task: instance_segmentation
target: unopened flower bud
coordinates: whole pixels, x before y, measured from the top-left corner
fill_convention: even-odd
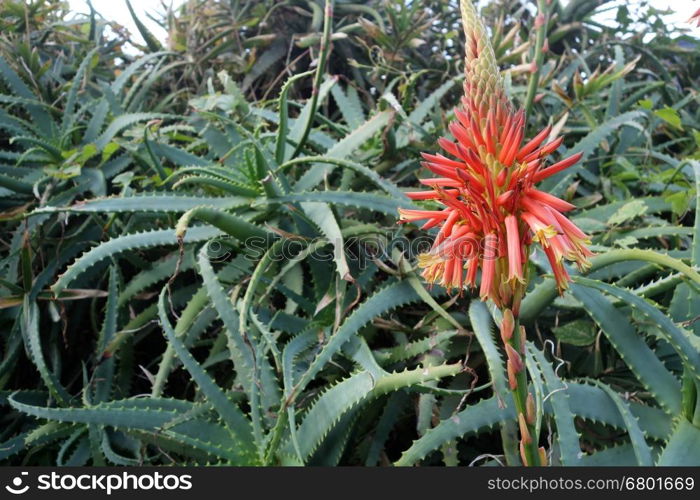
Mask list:
[[[526,401],[526,417],[528,425],[534,425],[536,420],[536,411],[534,399],[532,393],[528,393]]]
[[[543,13],[539,13],[535,18],[534,25],[535,29],[536,29],[544,25],[545,21],[545,16]]]
[[[546,466],[548,461],[547,460],[546,452],[544,447],[540,447],[538,450],[540,461],[540,465],[542,466]]]
[[[522,441],[521,441],[519,445],[520,454],[523,465],[528,466],[529,464],[526,457],[524,445]]]
[[[499,187],[501,187],[504,185],[508,172],[508,170],[504,168],[498,175],[496,181]]]
[[[505,304],[511,302],[512,297],[513,293],[513,289],[512,288],[507,281],[503,281],[499,287],[499,291],[501,303]]]
[[[510,389],[513,391],[517,389],[517,379],[516,374],[513,368],[513,366],[510,360],[508,360],[507,363],[507,372],[509,384]]]
[[[549,51],[549,44],[548,39],[545,38],[544,43],[542,49],[542,53],[546,53],[545,54]]]
[[[513,367],[514,372],[517,374],[523,370],[523,364],[522,359],[520,355],[510,344],[506,344],[506,352],[508,359],[511,363]]]
[[[501,324],[500,330],[502,341],[503,339],[504,344],[508,344],[512,337],[514,326],[514,318],[511,309],[506,309],[503,314],[503,318]]]
[[[525,445],[532,443],[532,438],[524,415],[521,412],[518,416],[518,420],[521,436],[521,440]]]

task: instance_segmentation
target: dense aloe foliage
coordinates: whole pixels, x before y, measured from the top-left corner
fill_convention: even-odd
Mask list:
[[[0,4],[0,460],[6,465],[205,464],[266,465],[519,465],[517,423],[499,331],[500,310],[466,286],[460,293],[424,283],[415,258],[433,239],[414,224],[397,224],[398,208],[433,209],[434,202],[406,197],[427,174],[421,168],[421,151],[436,151],[439,136],[448,136],[464,78],[464,42],[457,1],[357,0],[236,1],[193,0],[160,19],[171,36],[160,42],[137,20],[145,45],[131,45],[125,30],[93,13],[71,17],[59,1],[9,1]],[[601,25],[596,15],[610,6],[604,0],[486,1],[482,11],[509,99],[527,110],[528,137],[547,126],[567,139],[554,154],[555,161],[581,152],[580,163],[543,181],[540,188],[577,206],[567,215],[591,237],[591,268],[582,273],[569,268],[574,282],[560,295],[545,254],[535,250],[526,264],[531,280],[519,313],[527,334],[524,364],[546,462],[555,465],[700,465],[700,134],[700,39],[670,29],[653,8],[614,7],[611,21]]]

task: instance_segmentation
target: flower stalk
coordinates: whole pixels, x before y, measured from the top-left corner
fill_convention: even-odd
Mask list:
[[[539,437],[537,433],[538,425],[534,399],[528,388],[528,380],[524,361],[525,355],[526,329],[519,324],[511,309],[504,309],[500,328],[500,332],[504,345],[507,357],[506,364],[509,384],[515,406],[520,435],[519,452],[523,465],[530,466],[546,465],[546,455],[543,447],[538,447]]]
[[[530,75],[524,108],[526,113],[529,114],[532,108],[535,98],[539,82],[541,70],[544,60],[544,55],[548,47],[547,36],[547,27],[548,23],[547,10],[547,0],[537,0],[538,9],[534,25],[536,31],[536,35],[532,66],[533,70]]]

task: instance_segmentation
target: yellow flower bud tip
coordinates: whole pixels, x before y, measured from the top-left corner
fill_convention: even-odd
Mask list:
[[[540,460],[540,465],[545,466],[548,464],[546,452],[544,447],[539,447],[538,452]]]
[[[491,45],[489,36],[478,13],[470,0],[460,0],[460,7],[466,42],[465,47],[465,64],[466,82],[475,87],[479,94],[488,95],[496,93],[503,93],[503,86],[496,60],[495,54]]]
[[[518,420],[521,436],[521,440],[525,445],[532,443],[532,438],[530,433],[528,427],[525,417],[521,412],[518,416]]]

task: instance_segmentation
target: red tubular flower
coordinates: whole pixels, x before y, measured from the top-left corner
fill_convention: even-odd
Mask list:
[[[413,200],[429,200],[442,206],[439,210],[400,210],[400,222],[424,221],[423,229],[440,226],[440,230],[430,251],[419,256],[418,262],[424,278],[431,283],[438,282],[449,289],[456,288],[461,292],[465,282],[472,287],[476,286],[477,270],[481,269],[480,295],[482,299],[491,299],[500,307],[510,307],[517,296],[524,294],[529,246],[533,240],[542,247],[550,263],[560,292],[566,288],[570,279],[564,261],[574,262],[583,270],[589,265],[588,237],[562,213],[575,208],[572,204],[535,188],[535,184],[575,164],[582,157],[579,152],[549,166],[545,165],[546,157],[556,151],[563,141],[562,137],[549,139],[552,127],[548,126],[528,142],[524,140],[526,119],[524,111],[515,111],[505,96],[490,48],[477,28],[467,32],[466,76],[461,108],[454,111],[456,119],[448,127],[456,141],[442,138],[437,142],[449,156],[423,153],[423,166],[437,176],[420,180],[431,190],[405,193]]]
[[[522,256],[523,246],[518,225],[518,221],[514,215],[509,215],[505,217],[505,222],[507,241],[509,271],[508,278],[510,280],[516,279],[521,282],[524,281],[523,271]]]

